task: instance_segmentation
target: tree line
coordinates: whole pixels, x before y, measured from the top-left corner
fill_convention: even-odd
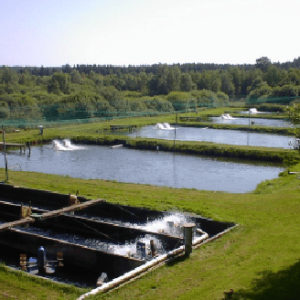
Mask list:
[[[140,112],[154,113],[159,112],[168,112],[184,110],[195,110],[200,107],[205,106],[214,107],[228,104],[229,99],[242,99],[249,103],[271,102],[288,104],[298,98],[300,91],[300,57],[289,64],[272,63],[267,57],[258,58],[255,65],[237,65],[191,64],[175,65],[159,64],[148,66],[136,66],[120,67],[116,66],[82,65],[73,66],[67,65],[60,68],[30,68],[16,67],[12,68],[4,66],[0,68],[0,118],[44,118],[51,120],[62,118],[80,118],[110,116]]]

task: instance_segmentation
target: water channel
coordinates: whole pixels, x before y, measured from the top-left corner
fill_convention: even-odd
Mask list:
[[[65,175],[77,178],[113,180],[123,182],[142,184],[147,184],[177,188],[192,188],[200,190],[226,191],[236,193],[252,192],[260,181],[276,178],[280,172],[284,170],[283,166],[266,163],[247,163],[243,161],[230,161],[198,156],[190,156],[176,153],[133,150],[125,148],[117,148],[113,149],[103,146],[70,146],[55,150],[53,144],[32,147],[31,154],[21,154],[17,151],[10,151],[7,156],[9,169],[38,172],[52,174]],[[4,169],[4,159],[2,153],[0,159],[0,167]]]

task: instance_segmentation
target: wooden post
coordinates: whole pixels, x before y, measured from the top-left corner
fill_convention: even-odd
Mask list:
[[[21,270],[26,271],[27,269],[27,255],[25,254],[20,254],[20,266]]]
[[[21,212],[20,216],[21,214],[21,219],[24,219],[31,216],[31,207],[22,206],[24,205],[21,203]]]
[[[185,251],[185,255],[188,256],[192,253],[192,246],[193,232],[193,228],[197,226],[196,225],[195,223],[186,223],[183,225],[184,229],[184,237]]]
[[[8,169],[7,162],[6,149],[5,136],[4,127],[2,124],[3,143],[4,156],[5,164],[5,168],[6,180],[4,181],[8,182]]]
[[[61,252],[57,252],[57,255],[58,267],[63,267],[63,253]]]
[[[71,206],[80,204],[80,201],[78,200],[76,195],[70,194],[69,195],[69,205]],[[74,215],[74,211],[72,211],[71,210],[70,215]]]
[[[175,151],[175,147],[176,137],[176,131],[178,119],[178,113],[176,113],[176,122],[174,134],[174,140],[173,151]]]
[[[151,253],[152,257],[158,256],[157,255],[156,248],[154,240],[150,240],[150,245]]]
[[[30,155],[31,151],[30,142],[27,142],[28,150]],[[24,148],[24,153],[25,151],[25,146]]]
[[[251,123],[250,112],[250,108],[249,110],[249,131],[250,129]]]

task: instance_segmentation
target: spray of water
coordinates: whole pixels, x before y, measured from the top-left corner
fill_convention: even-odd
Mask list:
[[[155,127],[155,129],[164,130],[174,130],[175,128],[170,126],[170,124],[168,123],[157,123]]]
[[[179,237],[183,237],[183,224],[187,223],[191,220],[190,219],[184,215],[179,213],[173,213],[175,214],[168,215],[162,218],[154,220],[154,221],[147,222],[145,226],[142,226],[142,230],[143,229],[150,232],[164,233]]]
[[[166,234],[180,238],[184,238],[183,229],[183,225],[192,221],[191,217],[189,217],[181,213],[171,213],[173,214],[168,214],[161,218],[150,221],[141,226],[134,225],[129,223],[120,223],[120,225],[130,228],[133,227],[145,230],[145,234],[140,235],[134,239],[126,241],[124,244],[117,244],[116,241],[112,241],[94,238],[87,238],[83,236],[56,232],[49,229],[48,230],[37,228],[32,226],[28,228],[19,228],[20,230],[63,240],[75,244],[81,245],[109,253],[146,260],[150,260],[153,258],[151,252],[151,241],[154,242],[157,256],[167,253],[166,247],[158,237],[153,234],[158,233]],[[143,243],[145,247],[144,255],[138,250],[138,244]],[[194,232],[194,239],[200,236],[197,232]]]
[[[69,151],[80,150],[84,150],[85,148],[86,147],[78,146],[73,145],[69,139],[64,139],[63,141],[55,140],[52,142],[54,150],[59,151]]]
[[[233,118],[230,114],[222,114],[221,117],[222,119],[227,120],[233,120],[237,118]]]

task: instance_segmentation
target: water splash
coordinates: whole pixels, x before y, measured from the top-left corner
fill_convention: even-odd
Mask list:
[[[62,142],[58,140],[53,140],[52,142],[54,150],[59,151],[69,151],[80,150],[84,150],[85,148],[86,147],[78,146],[73,145],[69,139],[64,139]]]
[[[256,108],[250,108],[249,111],[250,114],[257,114],[258,112]]]
[[[142,226],[142,230],[143,229],[147,231],[160,233],[164,233],[179,237],[183,237],[183,225],[186,223],[190,222],[190,218],[184,215],[179,213],[175,213],[175,214],[168,215],[162,218],[154,220],[154,221],[147,222],[145,226]]]
[[[155,127],[155,129],[166,130],[174,130],[175,128],[170,126],[170,124],[168,123],[157,123]]]
[[[230,114],[222,114],[221,117],[222,119],[227,120],[234,120],[237,118],[233,118]]]
[[[178,212],[179,213],[166,214],[164,217],[149,221],[140,226],[126,222],[127,223],[120,222],[119,224],[128,228],[135,228],[145,230],[144,233],[130,240],[128,240],[121,244],[116,241],[110,241],[106,239],[88,238],[79,234],[71,234],[59,232],[55,230],[40,228],[32,226],[28,228],[18,227],[19,230],[62,240],[71,243],[84,246],[101,251],[113,254],[145,260],[149,260],[153,259],[151,247],[151,240],[155,246],[155,251],[157,255],[162,255],[167,253],[167,245],[154,233],[159,233],[173,236],[179,238],[184,238],[183,228],[185,223],[193,222],[193,218]],[[145,247],[144,254],[138,251],[138,243],[142,243]],[[195,228],[193,236],[193,240],[202,235],[197,233]]]

